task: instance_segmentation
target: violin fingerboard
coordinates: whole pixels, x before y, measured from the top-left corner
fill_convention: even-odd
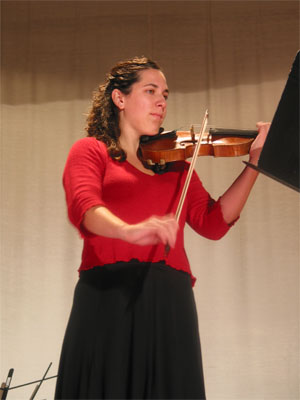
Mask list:
[[[216,128],[210,128],[208,133],[214,136],[226,137],[230,136],[239,137],[245,137],[254,138],[257,136],[258,132],[259,131],[253,130],[246,130],[236,129]]]

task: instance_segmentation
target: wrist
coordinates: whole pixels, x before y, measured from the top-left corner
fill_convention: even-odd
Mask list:
[[[257,166],[258,165],[259,157],[250,157],[248,162],[253,165]]]
[[[127,241],[128,234],[128,230],[129,224],[125,223],[127,222],[122,221],[118,226],[117,229],[117,238],[124,241]]]

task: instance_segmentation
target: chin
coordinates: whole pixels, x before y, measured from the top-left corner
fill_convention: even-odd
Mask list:
[[[160,125],[153,128],[149,129],[148,129],[143,132],[143,135],[149,136],[153,136],[156,135],[163,130],[163,127],[162,129]]]
[[[154,136],[158,134],[159,132],[160,134],[160,128],[158,129],[157,130],[146,133],[145,134],[145,135],[150,136]]]

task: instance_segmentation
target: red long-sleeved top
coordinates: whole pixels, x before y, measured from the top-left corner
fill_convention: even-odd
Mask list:
[[[174,162],[167,173],[151,176],[140,171],[126,161],[121,163],[112,159],[108,154],[105,144],[92,137],[86,137],[77,141],[71,148],[64,171],[63,182],[65,188],[69,219],[80,232],[84,240],[81,264],[79,270],[85,270],[97,266],[135,259],[144,262],[156,262],[164,260],[168,266],[190,273],[193,283],[195,279],[192,274],[187,256],[184,247],[184,226],[186,222],[197,232],[204,237],[215,240],[220,239],[231,227],[224,221],[219,201],[214,201],[204,188],[196,173],[194,171],[180,217],[178,234],[175,248],[170,250],[169,254],[165,256],[164,245],[142,246],[128,243],[119,239],[108,238],[90,233],[83,227],[82,222],[85,212],[93,206],[102,205],[106,207],[114,214],[126,222],[132,224],[140,222],[153,215],[161,216],[171,213],[175,214],[176,210],[188,170],[189,162]]]

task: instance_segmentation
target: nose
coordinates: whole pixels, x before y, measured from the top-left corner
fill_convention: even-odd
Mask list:
[[[162,93],[160,96],[159,94],[159,97],[157,101],[157,105],[162,108],[162,109],[164,112],[167,106],[167,102],[165,97]]]

